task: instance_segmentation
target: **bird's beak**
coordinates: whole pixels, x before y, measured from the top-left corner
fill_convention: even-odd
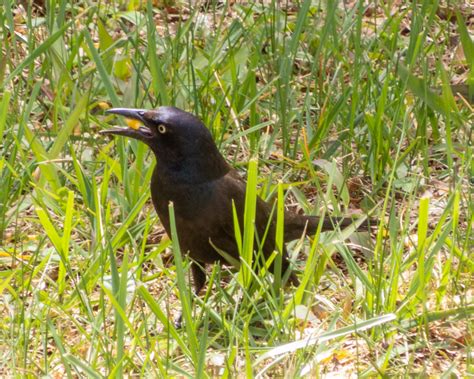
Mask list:
[[[153,135],[151,131],[148,127],[137,124],[136,121],[140,123],[144,123],[146,126],[144,115],[149,111],[142,109],[118,108],[114,108],[106,111],[106,113],[116,114],[123,116],[132,121],[128,123],[129,127],[113,127],[113,128],[100,131],[101,134],[108,134],[124,136],[147,142]]]

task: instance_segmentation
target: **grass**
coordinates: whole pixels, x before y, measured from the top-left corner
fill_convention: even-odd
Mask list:
[[[459,377],[473,374],[473,168],[472,148],[474,75],[472,4],[420,2],[317,2],[249,4],[209,2],[67,2],[60,0],[33,7],[6,0],[0,13],[1,50],[0,61],[0,316],[0,373],[5,376],[126,376],[239,377],[351,375],[369,376],[448,375]],[[102,111],[109,106],[152,108],[161,105],[175,105],[198,114],[210,129],[222,153],[244,174],[250,162],[246,225],[252,225],[252,202],[256,196],[279,199],[276,211],[282,213],[282,204],[314,214],[370,213],[381,220],[374,236],[355,234],[350,230],[316,234],[313,238],[289,243],[289,252],[299,270],[300,287],[281,290],[264,266],[251,271],[252,227],[235,232],[241,238],[243,259],[239,273],[216,265],[209,273],[206,293],[196,298],[187,286],[189,263],[176,240],[169,242],[151,206],[148,186],[154,162],[146,146],[135,141],[103,138],[97,132],[117,121]],[[183,308],[184,329],[175,329],[172,318]],[[280,228],[276,245],[283,240]]]

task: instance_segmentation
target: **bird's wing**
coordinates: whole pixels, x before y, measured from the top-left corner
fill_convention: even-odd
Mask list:
[[[226,209],[226,214],[220,215],[219,222],[219,232],[214,237],[213,242],[215,246],[220,247],[228,252],[232,252],[232,256],[238,257],[238,253],[236,241],[235,224],[233,215],[235,207],[238,218],[241,235],[243,235],[246,187],[246,183],[235,170],[231,170],[228,174],[217,182],[217,188],[216,192],[220,195],[225,194],[219,201],[220,204],[226,204],[221,209]],[[271,206],[257,196],[255,220],[255,225],[257,234],[256,239],[261,242],[265,234],[266,236],[263,245],[263,251],[265,256],[269,255],[273,252],[275,240],[274,231],[274,224],[270,219],[271,213]]]

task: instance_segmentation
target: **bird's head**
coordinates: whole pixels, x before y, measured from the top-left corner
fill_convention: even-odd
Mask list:
[[[183,171],[187,175],[200,175],[204,177],[214,177],[228,171],[229,167],[219,152],[208,129],[204,125],[201,120],[192,114],[174,107],[163,106],[155,110],[120,108],[114,108],[107,111],[109,113],[120,115],[132,120],[138,121],[143,125],[136,127],[117,127],[101,131],[101,134],[109,134],[129,137],[142,141],[151,148],[158,160],[161,167],[176,171]]]

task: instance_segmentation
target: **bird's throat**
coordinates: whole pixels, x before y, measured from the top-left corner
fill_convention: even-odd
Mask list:
[[[180,184],[195,185],[216,180],[226,175],[232,169],[220,154],[205,156],[195,156],[189,155],[182,158],[173,160],[167,159],[161,159],[157,153],[157,163],[155,167],[155,173],[157,182],[165,183],[168,185],[182,185]]]

